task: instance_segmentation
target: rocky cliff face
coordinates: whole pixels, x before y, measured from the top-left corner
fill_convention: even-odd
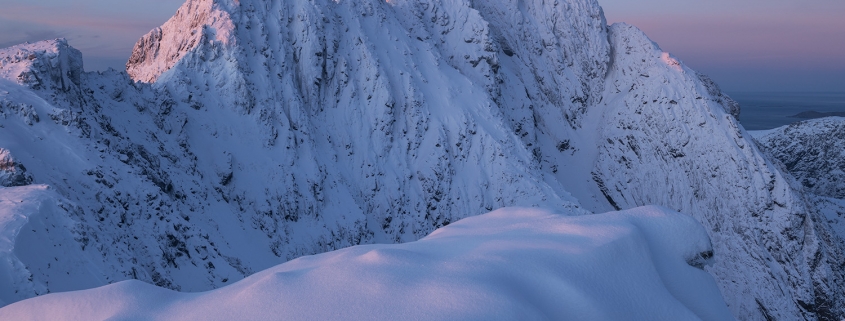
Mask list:
[[[19,116],[4,118],[0,146],[13,152],[38,183],[48,184],[75,205],[59,212],[76,222],[73,231],[88,270],[102,271],[90,284],[135,278],[182,291],[215,288],[295,257],[362,243],[415,241],[440,226],[503,206],[543,206],[585,213],[655,204],[687,212],[708,227],[717,254],[711,270],[732,310],[739,319],[837,318],[843,315],[842,241],[795,184],[764,156],[737,123],[738,106],[711,81],[689,69],[630,25],[608,26],[596,1],[334,1],[190,0],[168,22],[141,39],[127,65],[127,73],[82,73],[69,91],[39,88],[19,79],[20,70],[40,70],[10,49],[0,52],[2,99],[16,106],[26,105],[41,122]],[[49,289],[62,278],[55,265],[29,259],[30,283]],[[33,59],[41,62],[54,51],[75,61],[75,54],[60,41],[40,45],[51,48]]]
[[[845,168],[842,155],[843,145],[845,141],[845,119],[838,117],[829,117],[796,123],[767,131],[754,132],[755,140],[763,151],[774,160],[776,166],[792,176],[804,188],[806,198],[820,218],[829,224],[830,228],[819,233],[819,237],[829,243],[841,242],[845,235],[845,191],[843,172]],[[841,246],[826,246],[825,250],[840,258],[842,251]],[[831,288],[845,288],[841,278],[834,278],[828,283]],[[842,258],[832,264],[834,273],[841,271]],[[831,306],[841,306],[841,303],[832,303]]]
[[[81,97],[80,86],[83,69],[82,53],[76,49],[70,47],[65,39],[58,39],[54,41],[29,44],[24,44],[5,49],[0,49],[0,78],[10,80],[40,93],[51,102],[58,105],[70,104],[78,106],[78,98]]]
[[[229,13],[238,2],[196,0],[188,0],[165,25],[150,32],[138,41],[126,65],[128,74],[135,80],[147,82],[154,82],[160,74],[170,69],[186,55],[200,45],[205,44],[213,44],[225,46],[232,45],[238,40],[232,32],[236,29]]]
[[[842,274],[836,266],[842,259],[839,240],[821,235],[829,232],[826,220],[802,194],[799,187],[759,151],[747,132],[737,123],[735,105],[721,94],[714,95],[712,85],[684,66],[674,57],[662,51],[632,26],[617,25],[612,27],[610,40],[616,50],[605,93],[604,120],[598,145],[598,156],[592,172],[608,201],[616,207],[627,208],[641,204],[659,204],[693,215],[709,228],[719,259],[709,271],[720,279],[723,293],[739,319],[769,318],[788,319],[796,315],[812,314],[820,318],[832,317],[842,312],[826,308],[842,306],[831,299],[841,288]],[[736,279],[759,278],[753,287],[741,286]],[[793,290],[784,292],[779,291],[786,285]],[[765,302],[783,302],[774,306]]]
[[[8,150],[0,148],[0,186],[7,187],[24,186],[29,185],[32,181],[32,177],[26,172],[26,168],[10,154]]]
[[[829,117],[819,119],[803,121],[769,131],[757,138],[763,149],[784,165],[786,170],[792,174],[804,187],[808,191],[818,195],[841,199],[845,199],[845,153],[845,118],[839,117]]]

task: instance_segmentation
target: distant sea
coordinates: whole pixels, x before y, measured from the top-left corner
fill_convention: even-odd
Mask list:
[[[727,94],[741,105],[740,123],[748,130],[762,130],[775,128],[805,119],[788,117],[804,112],[820,112],[825,113],[836,112],[845,113],[845,92],[841,93],[824,92],[820,93],[794,93],[784,92],[780,93],[760,92],[735,92]]]

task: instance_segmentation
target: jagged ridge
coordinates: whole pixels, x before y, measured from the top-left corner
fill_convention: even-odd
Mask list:
[[[785,167],[806,189],[814,194],[841,199],[845,199],[845,143],[845,118],[839,117],[828,117],[819,119],[798,122],[769,131],[757,138],[762,147],[775,159],[781,162]]]

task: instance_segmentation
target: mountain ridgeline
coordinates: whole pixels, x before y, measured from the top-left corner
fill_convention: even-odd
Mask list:
[[[661,49],[635,27],[623,24],[608,25],[596,0],[403,1],[350,1],[188,0],[168,22],[139,39],[124,71],[83,72],[81,54],[61,39],[0,49],[0,183],[27,192],[19,208],[33,208],[27,222],[17,228],[0,270],[10,286],[0,286],[0,305],[51,292],[75,290],[133,278],[180,291],[201,291],[219,287],[297,257],[360,244],[411,242],[457,220],[507,206],[538,206],[585,214],[657,204],[690,215],[707,228],[715,254],[712,265],[704,267],[715,278],[732,313],[740,320],[840,319],[845,316],[845,243],[800,183],[762,152],[738,122],[739,107],[711,81]]]

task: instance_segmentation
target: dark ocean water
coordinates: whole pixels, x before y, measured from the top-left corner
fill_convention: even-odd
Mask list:
[[[799,113],[811,111],[822,112],[845,112],[845,93],[787,93],[736,92],[727,94],[741,105],[740,123],[748,130],[758,130],[769,129],[800,121],[805,119],[788,117]]]

